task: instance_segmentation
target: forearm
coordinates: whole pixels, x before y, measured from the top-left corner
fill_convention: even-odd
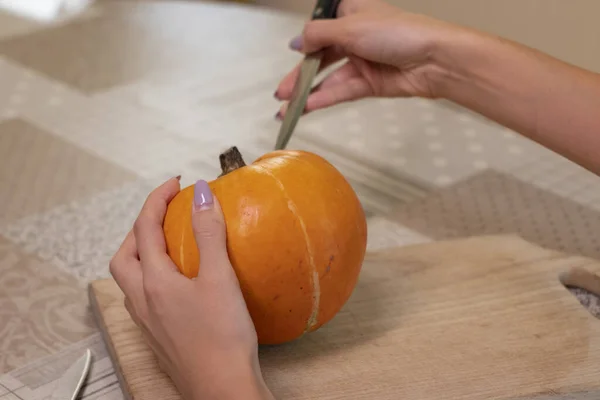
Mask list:
[[[532,49],[501,39],[464,30],[456,37],[445,39],[436,46],[434,61],[441,72],[436,83],[437,94],[489,118],[513,130],[570,159],[595,173],[600,175],[600,75],[575,67]]]

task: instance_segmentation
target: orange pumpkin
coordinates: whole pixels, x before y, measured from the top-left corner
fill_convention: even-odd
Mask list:
[[[357,282],[366,249],[367,228],[365,214],[353,189],[337,169],[321,157],[309,152],[287,150],[270,152],[249,165],[245,164],[237,148],[233,147],[220,156],[223,173],[208,184],[220,203],[226,220],[228,253],[238,279],[261,344],[278,344],[291,341],[322,326],[334,317],[349,298]],[[196,276],[199,268],[199,256],[191,224],[191,214],[194,187],[190,185],[179,192],[169,205],[164,222],[164,230],[168,253],[181,272],[189,278]]]

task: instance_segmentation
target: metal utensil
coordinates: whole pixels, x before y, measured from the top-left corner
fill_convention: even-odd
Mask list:
[[[85,354],[70,366],[66,371],[59,379],[56,387],[49,400],[75,400],[78,394],[81,389],[89,371],[91,363],[91,353],[90,349],[87,349]]]
[[[302,62],[298,76],[294,86],[293,93],[280,128],[275,147],[276,150],[284,149],[290,139],[299,118],[302,114],[304,110],[308,96],[312,87],[312,83],[319,69],[323,55],[323,50],[311,54],[307,54]],[[313,12],[312,19],[331,19],[336,18],[337,9],[341,0],[318,0]]]

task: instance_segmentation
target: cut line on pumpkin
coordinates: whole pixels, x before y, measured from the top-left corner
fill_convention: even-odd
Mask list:
[[[309,258],[309,262],[311,269],[311,274],[310,278],[312,285],[313,293],[313,297],[311,314],[307,322],[305,329],[303,333],[307,333],[317,324],[320,304],[320,284],[319,275],[314,260],[312,245],[304,221],[298,212],[295,204],[289,196],[282,182],[278,178],[265,168],[259,165],[253,165],[253,166],[272,178],[280,189],[283,195],[286,199],[288,208],[297,219],[304,237],[306,247]]]
[[[184,246],[179,246],[180,260],[180,265],[185,265],[184,262],[184,250],[183,252]],[[182,231],[181,236],[180,243],[184,243],[185,230],[182,225]]]

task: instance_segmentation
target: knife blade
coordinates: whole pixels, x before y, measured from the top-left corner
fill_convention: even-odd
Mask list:
[[[280,128],[275,147],[276,150],[284,149],[287,145],[298,121],[304,110],[308,96],[310,92],[314,78],[318,72],[324,52],[325,51],[321,50],[314,53],[307,54],[301,64],[299,72],[294,87],[290,101]],[[312,14],[312,20],[323,19],[331,19],[336,18],[337,9],[341,0],[318,0]]]
[[[90,349],[87,349],[84,355],[74,362],[57,381],[57,384],[49,400],[75,400],[86,378],[90,368],[91,362],[91,353]]]

